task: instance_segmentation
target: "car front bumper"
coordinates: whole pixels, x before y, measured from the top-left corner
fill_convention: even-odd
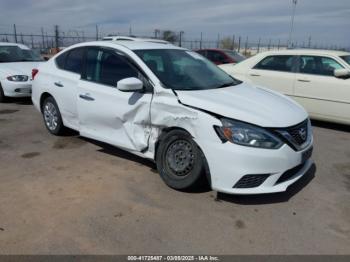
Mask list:
[[[279,149],[275,150],[254,148],[241,146],[227,142],[223,144],[215,143],[204,146],[203,150],[207,160],[211,176],[211,181],[212,189],[219,192],[234,194],[256,194],[273,193],[286,191],[288,187],[307,173],[313,165],[313,161],[308,156],[305,160],[305,153],[310,153],[313,146],[313,139],[311,142],[304,150],[297,152],[286,144]]]
[[[16,82],[5,80],[1,82],[1,85],[3,89],[4,93],[5,96],[10,97],[30,97],[31,95],[32,88],[32,84],[30,80],[25,82]]]

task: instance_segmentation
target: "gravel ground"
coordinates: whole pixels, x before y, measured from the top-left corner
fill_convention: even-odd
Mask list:
[[[291,187],[286,193],[260,196],[236,196],[219,194],[204,188],[195,192],[179,192],[166,187],[155,170],[154,164],[113,147],[80,137],[73,132],[65,137],[54,137],[46,131],[40,114],[34,109],[29,100],[13,100],[0,106],[0,254],[350,254],[350,128],[345,126],[314,122],[315,149],[314,154],[315,166],[308,175]]]

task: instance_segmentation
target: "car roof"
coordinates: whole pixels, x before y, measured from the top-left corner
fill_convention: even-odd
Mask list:
[[[349,52],[333,50],[328,50],[310,49],[290,49],[286,50],[283,50],[267,51],[260,54],[269,55],[326,55],[341,56],[350,55],[350,53]]]
[[[25,45],[16,43],[2,42],[0,42],[0,46],[17,46],[22,49],[29,49],[29,47]]]
[[[167,44],[151,42],[143,41],[125,41],[119,40],[117,41],[101,41],[87,42],[75,45],[73,45],[77,47],[80,46],[106,46],[113,47],[122,46],[131,50],[139,50],[160,49],[169,49],[188,50],[171,44]]]

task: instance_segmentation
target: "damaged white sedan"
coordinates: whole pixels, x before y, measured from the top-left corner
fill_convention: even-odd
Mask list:
[[[33,103],[42,114],[47,129],[54,135],[61,135],[65,127],[79,131],[82,136],[108,143],[138,155],[155,161],[161,177],[168,186],[177,189],[185,189],[193,186],[203,179],[207,179],[213,190],[235,194],[252,194],[281,192],[304,175],[312,166],[311,156],[313,140],[310,122],[306,111],[300,106],[287,97],[263,88],[253,87],[234,79],[197,53],[178,47],[158,43],[125,41],[111,42],[106,41],[78,44],[66,49],[36,70],[32,96]]]

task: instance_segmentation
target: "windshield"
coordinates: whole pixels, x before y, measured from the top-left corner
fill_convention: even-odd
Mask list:
[[[246,57],[235,51],[225,50],[224,52],[229,56],[235,61],[237,62],[235,63],[238,63],[246,59]]]
[[[234,85],[241,83],[240,81],[234,79],[224,72],[211,62],[195,52],[185,50],[167,49],[158,49],[156,50],[138,50],[134,51],[147,65],[160,80],[164,84],[166,88],[177,90],[201,90],[221,88]]]
[[[16,62],[37,61],[42,61],[42,59],[39,54],[35,53],[33,50],[27,49],[22,49],[17,46],[0,46],[0,61],[1,63],[12,62]]]
[[[341,56],[341,57],[346,63],[350,65],[350,55],[346,56]]]

